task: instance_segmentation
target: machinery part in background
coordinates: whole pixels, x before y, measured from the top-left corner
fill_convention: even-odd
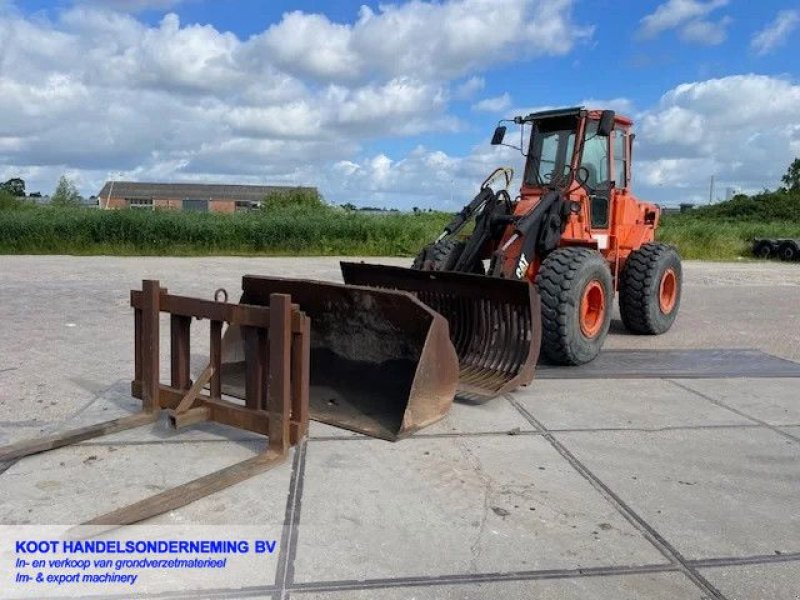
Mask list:
[[[800,239],[775,238],[757,238],[753,240],[752,251],[754,256],[758,258],[764,259],[776,257],[784,261],[791,261],[800,260]]]
[[[542,353],[553,363],[563,365],[580,365],[591,361],[598,355],[608,332],[611,316],[613,289],[611,273],[607,263],[597,251],[583,247],[563,247],[552,252],[544,259],[538,272],[536,283],[541,297],[542,315]]]
[[[779,242],[775,240],[763,239],[753,239],[752,253],[757,258],[764,259],[768,259],[776,256]]]
[[[663,333],[670,328],[676,317],[680,304],[682,288],[682,269],[679,255],[675,249],[670,246],[659,243],[648,243],[630,254],[621,274],[619,303],[622,320],[628,331],[638,334],[655,335]]]
[[[532,380],[539,353],[541,334],[539,297],[535,288],[527,281],[509,280],[456,272],[429,272],[382,265],[342,262],[341,267],[344,280],[347,284],[403,290],[415,294],[420,301],[446,318],[449,324],[450,338],[458,355],[459,367],[458,393],[462,399],[481,402],[526,384]],[[304,303],[304,311],[311,309]]]
[[[777,250],[777,254],[781,260],[789,262],[792,261],[800,260],[800,241],[791,239],[781,241]]]
[[[312,419],[382,439],[398,440],[443,417],[451,406],[458,382],[458,360],[449,335],[448,324],[445,318],[406,292],[303,280],[263,277],[248,275],[243,278],[242,305],[266,305],[271,294],[290,294],[311,320],[310,415]],[[242,398],[248,375],[244,365],[252,363],[249,356],[259,352],[259,341],[250,339],[240,329],[232,327],[226,332],[223,343],[222,390],[229,395]]]

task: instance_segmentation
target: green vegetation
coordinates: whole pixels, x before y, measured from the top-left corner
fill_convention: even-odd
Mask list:
[[[20,210],[26,207],[26,203],[24,199],[4,189],[0,189],[0,211],[16,210]]]
[[[6,188],[0,190],[0,254],[210,255],[217,254],[250,255],[413,255],[437,236],[451,215],[435,212],[395,213],[377,215],[327,205],[316,192],[300,189],[268,196],[261,210],[230,215],[168,211],[133,210],[103,211],[74,205],[73,186],[65,179],[61,206],[37,206]],[[665,215],[657,235],[660,240],[676,245],[684,259],[730,260],[749,256],[753,237],[800,237],[800,161],[795,161],[783,180],[787,187],[750,196],[739,195],[729,201],[697,208],[686,213]]]
[[[188,213],[172,211],[125,210],[111,211],[83,208],[40,207],[33,210],[0,210],[0,253],[31,254],[196,255],[218,254],[333,255],[412,255],[440,231],[448,217],[442,214],[374,216],[328,207],[314,209],[288,208],[228,215],[208,213]]]
[[[321,210],[327,207],[322,197],[316,189],[308,189],[298,188],[285,191],[275,192],[270,193],[263,199],[261,209],[270,212],[288,210]]]
[[[62,176],[59,180],[56,189],[51,198],[51,204],[56,207],[68,208],[69,207],[78,207],[81,203],[81,197],[74,183],[65,176]]]
[[[693,213],[677,215],[669,215],[663,218],[662,225],[656,234],[659,240],[675,245],[684,259],[733,260],[739,257],[751,258],[752,238],[800,238],[800,221],[766,221],[750,220],[736,221],[697,217]]]
[[[782,180],[786,187],[773,191],[766,190],[752,196],[740,194],[727,201],[707,206],[698,207],[686,213],[664,216],[658,236],[661,240],[676,245],[684,258],[726,260],[751,256],[752,238],[800,238],[800,159],[795,159],[788,169]]]

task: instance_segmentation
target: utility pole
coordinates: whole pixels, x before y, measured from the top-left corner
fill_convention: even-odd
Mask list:
[[[715,182],[715,177],[712,173],[710,180],[709,199],[709,204],[713,203],[714,192]]]

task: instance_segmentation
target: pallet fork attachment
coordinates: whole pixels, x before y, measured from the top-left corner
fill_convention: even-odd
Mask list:
[[[267,448],[258,455],[189,482],[87,521],[83,525],[118,526],[132,524],[183,506],[268,470],[284,460],[290,447],[297,444],[308,434],[310,319],[284,294],[271,294],[263,307],[170,295],[155,280],[144,280],[141,291],[131,291],[131,304],[134,309],[135,346],[135,375],[132,384],[132,395],[142,400],[142,411],[126,417],[64,432],[47,438],[20,442],[0,448],[0,462],[12,460],[155,422],[162,410],[166,412],[171,426],[178,429],[206,421],[215,422],[268,436]],[[247,358],[244,405],[222,399],[222,328],[224,323],[240,328],[251,342],[253,351]],[[193,319],[210,319],[211,361],[195,382],[191,382],[189,369],[190,331]],[[171,363],[171,381],[169,386],[159,383],[160,312],[170,313]]]

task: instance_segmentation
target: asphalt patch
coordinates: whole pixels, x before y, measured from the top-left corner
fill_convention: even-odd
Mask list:
[[[759,378],[800,377],[800,364],[753,349],[697,349],[691,350],[605,350],[592,362],[581,366],[558,366],[540,363],[537,367],[536,378],[541,379],[585,379],[654,378]]]

